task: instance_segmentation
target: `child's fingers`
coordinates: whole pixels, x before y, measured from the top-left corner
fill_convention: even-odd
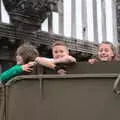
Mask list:
[[[37,57],[35,60],[35,62],[39,63],[41,61],[42,57]]]
[[[37,64],[36,62],[30,62],[28,63],[30,67],[31,67]]]
[[[87,61],[91,64],[93,64],[98,61],[95,59],[90,59]]]
[[[30,68],[25,69],[26,72],[30,72],[34,69]]]
[[[32,68],[29,67],[32,67],[28,64],[24,64],[26,65],[23,65],[22,69],[23,67],[23,71],[30,72],[32,71]]]
[[[70,58],[72,62],[76,62],[76,59],[75,58],[71,56],[71,58]]]
[[[67,56],[66,58],[66,62],[76,62],[76,59],[75,58],[71,56]]]
[[[57,72],[58,74],[63,75],[67,73],[68,72],[63,69],[59,69]]]
[[[39,59],[39,58],[38,56],[35,60],[37,63]]]

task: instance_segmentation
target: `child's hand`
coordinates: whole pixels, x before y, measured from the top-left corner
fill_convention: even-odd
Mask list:
[[[37,57],[35,60],[35,62],[40,64],[44,61],[43,58],[44,57]]]
[[[68,56],[68,61],[72,62],[76,62],[76,59],[74,57],[70,56]]]
[[[97,62],[99,60],[95,59],[90,59],[87,61],[91,64],[93,64]]]
[[[66,73],[66,71],[64,69],[60,69],[56,72],[61,75],[67,74]]]
[[[29,64],[24,64],[26,65],[22,65],[22,67],[23,71],[27,72],[31,72],[32,70],[31,65]]]
[[[36,62],[29,62],[28,65],[29,63],[30,67],[32,67],[38,63]]]

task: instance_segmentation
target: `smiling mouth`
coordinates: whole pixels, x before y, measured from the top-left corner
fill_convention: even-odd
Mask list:
[[[102,58],[107,58],[109,56],[102,56]]]
[[[107,56],[101,56],[104,57],[109,57]]]

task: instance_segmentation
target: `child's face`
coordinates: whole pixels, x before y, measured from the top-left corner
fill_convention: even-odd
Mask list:
[[[17,54],[16,59],[17,64],[22,64],[20,65],[24,64],[23,58],[19,55],[18,56]]]
[[[98,58],[102,61],[111,61],[113,58],[114,54],[110,44],[102,44],[99,46],[98,53]]]
[[[52,50],[53,56],[54,59],[61,58],[65,56],[69,55],[69,52],[66,46],[62,46],[60,45],[58,46],[54,46]]]

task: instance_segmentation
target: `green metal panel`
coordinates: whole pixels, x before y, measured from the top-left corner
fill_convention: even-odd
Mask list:
[[[11,82],[13,83],[9,83],[7,90],[7,120],[62,120],[81,120],[79,119],[86,120],[119,120],[120,118],[119,114],[120,108],[120,96],[116,96],[113,92],[113,84],[116,79],[118,74],[97,74],[95,75],[91,74],[87,74],[81,75],[83,74],[76,75],[72,74],[74,75],[69,75],[61,76],[53,75],[29,76],[19,77],[17,83]]]
[[[0,120],[4,120],[5,118],[5,99],[4,90],[5,92],[4,86],[0,84]]]
[[[94,64],[91,64],[87,62],[82,62],[75,64],[70,64],[72,65],[66,64],[60,64],[57,66],[61,66],[59,67],[64,68],[67,72],[67,74],[86,74],[86,73],[90,74],[93,73],[91,74],[102,73],[120,73],[120,62],[118,61],[115,61],[111,62],[98,62]],[[53,70],[47,69],[46,71],[45,69],[45,74],[56,74],[57,72]]]
[[[119,69],[120,63],[114,62],[112,63],[97,63],[93,65],[86,63],[80,63],[75,65],[65,66],[68,74],[62,75],[53,74],[56,72],[51,70],[46,69],[42,70],[47,74],[43,75],[32,75],[20,76],[13,79],[9,81],[6,85],[6,109],[5,113],[6,120],[120,120],[119,110],[120,112],[120,96],[114,93],[112,89],[116,86],[116,82],[119,91]]]

